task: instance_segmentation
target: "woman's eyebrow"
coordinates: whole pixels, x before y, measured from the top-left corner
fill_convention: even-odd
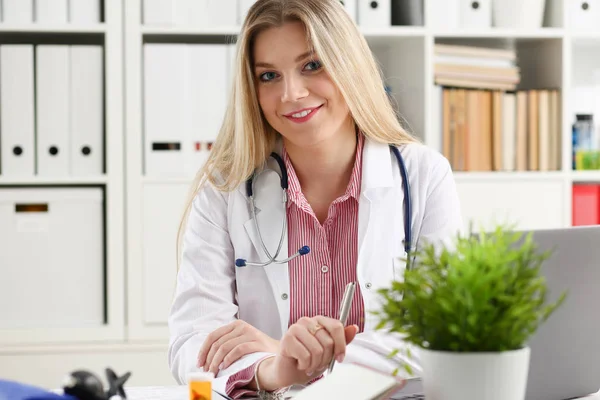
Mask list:
[[[312,51],[308,51],[304,53],[303,53],[297,57],[296,57],[295,61],[298,62],[314,54],[314,52]],[[256,62],[254,65],[255,68],[261,67],[266,68],[274,68],[274,65],[271,64],[266,62]]]

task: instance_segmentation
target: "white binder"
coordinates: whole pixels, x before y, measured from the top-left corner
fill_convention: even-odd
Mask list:
[[[243,23],[251,6],[257,1],[255,0],[238,0],[238,18],[237,22],[240,27]]]
[[[37,141],[36,145],[37,151],[37,174],[43,176],[67,176],[69,172],[69,85],[70,78],[69,63],[69,47],[65,45],[37,45],[36,50],[36,105]]]
[[[593,31],[597,29],[598,21],[600,21],[600,0],[571,0],[566,3],[568,8],[568,13],[570,25],[574,31]]]
[[[4,176],[33,176],[35,172],[34,121],[34,50],[32,45],[12,44],[0,46],[0,160],[0,173]]]
[[[358,20],[358,24],[362,27],[375,28],[383,28],[391,26],[391,0],[375,0],[371,1],[363,0],[358,2],[358,12],[357,16]]]
[[[103,62],[103,48],[99,45],[72,45],[70,49],[70,68],[71,72],[70,81],[70,97],[71,101],[70,116],[70,175],[75,176],[87,176],[92,175],[97,176],[103,174],[104,149],[103,142],[104,133]]]
[[[144,44],[144,132],[145,160],[145,175],[153,177],[182,177],[185,171],[183,152],[186,144],[184,140],[187,128],[186,117],[190,105],[186,98],[187,74],[188,65],[186,44],[152,44]],[[219,70],[218,65],[213,63],[214,68],[208,76],[212,76],[214,72]]]
[[[175,1],[184,1],[182,0],[143,0],[142,18],[145,25],[165,25],[169,26],[175,24]]]
[[[59,24],[63,24],[67,23],[68,11],[67,0],[35,0],[35,22],[38,23]]]
[[[33,22],[33,0],[2,0],[2,12],[3,22],[8,24],[31,23]]]
[[[491,0],[460,0],[459,8],[460,18],[460,27],[468,29],[481,29],[490,28],[492,25],[492,11]]]
[[[429,9],[429,21],[426,23],[431,26],[435,32],[448,32],[457,29],[460,23],[460,2],[464,0],[427,0],[426,4]]]
[[[101,8],[100,0],[69,0],[69,22],[75,24],[95,24],[100,22]]]
[[[203,164],[208,152],[208,148],[215,140],[222,124],[226,108],[228,81],[227,71],[229,70],[228,61],[229,45],[221,44],[191,44],[188,49],[189,53],[188,87],[188,124],[187,129],[188,137],[192,143],[203,143],[203,153],[189,152],[186,161],[188,175],[192,176],[199,167]],[[209,75],[211,79],[206,79]]]
[[[198,7],[202,0],[169,0],[172,4],[173,21],[172,22],[173,25],[182,26],[190,26],[194,20],[194,16]]]
[[[340,0],[346,10],[350,16],[352,20],[356,22],[357,21],[358,11],[358,3],[357,5],[358,0]],[[391,3],[390,5],[390,22],[391,20]]]
[[[188,0],[190,9],[188,14],[190,19],[187,22],[192,26],[200,28],[231,28],[236,26],[238,9],[236,0]]]

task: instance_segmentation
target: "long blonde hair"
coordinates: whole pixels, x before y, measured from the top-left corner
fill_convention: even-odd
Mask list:
[[[208,181],[218,190],[227,191],[233,190],[250,177],[254,170],[264,164],[273,149],[279,135],[268,123],[263,115],[258,102],[253,64],[253,43],[259,33],[269,28],[282,26],[286,22],[299,21],[305,26],[308,42],[312,45],[324,68],[345,99],[357,128],[367,137],[377,142],[399,145],[418,141],[403,128],[384,88],[383,75],[371,52],[367,42],[338,0],[257,0],[249,10],[237,40],[237,48],[234,66],[234,79],[223,123],[207,161],[197,174],[191,187],[184,214],[180,224],[177,238],[179,255],[179,245],[193,201],[201,187]]]

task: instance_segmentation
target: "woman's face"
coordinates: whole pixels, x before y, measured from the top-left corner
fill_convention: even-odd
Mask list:
[[[354,134],[348,108],[341,94],[321,64],[316,54],[311,53],[303,25],[298,22],[289,22],[280,27],[268,29],[257,35],[253,49],[254,71],[257,83],[258,100],[268,123],[283,136],[287,143],[300,147],[311,147],[339,135]]]

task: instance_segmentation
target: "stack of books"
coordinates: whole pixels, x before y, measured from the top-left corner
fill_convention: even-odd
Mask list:
[[[436,127],[436,134],[440,139],[441,152],[450,162],[455,171],[555,171],[561,169],[561,104],[560,91],[554,88],[534,89],[511,91],[452,88],[436,85],[434,104],[436,115],[441,124]]]
[[[507,49],[499,49],[462,45],[438,44],[435,47],[434,79],[436,84],[443,86],[497,90],[515,90],[520,81],[520,70],[516,64],[517,56],[515,50]]]

